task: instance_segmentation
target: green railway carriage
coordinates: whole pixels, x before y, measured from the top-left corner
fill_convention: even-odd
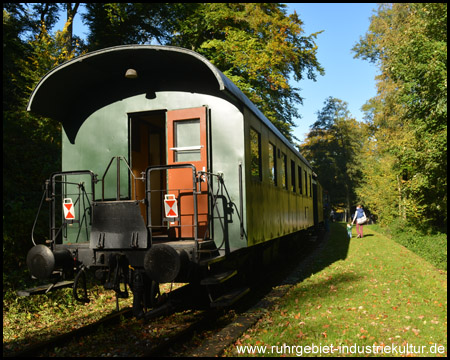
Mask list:
[[[120,280],[129,284],[137,298],[136,313],[145,301],[145,291],[139,289],[153,283],[197,280],[206,285],[209,279],[198,279],[199,269],[238,251],[317,225],[322,222],[322,190],[310,165],[234,84],[207,60],[195,52],[181,48],[149,45],[129,45],[114,47],[92,52],[69,61],[53,69],[38,83],[29,100],[28,111],[55,119],[62,124],[62,171],[52,175],[46,183],[46,198],[50,204],[50,233],[47,245],[35,245],[26,258],[31,271],[37,278],[46,278],[56,271],[76,270],[76,280],[87,269],[94,269],[108,278],[108,284],[122,295]]]

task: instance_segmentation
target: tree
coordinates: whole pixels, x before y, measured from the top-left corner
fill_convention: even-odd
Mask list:
[[[85,3],[86,12],[83,16],[84,22],[88,25],[90,32],[87,39],[89,51],[107,47],[128,44],[148,44],[156,40],[159,44],[167,43],[174,30],[172,27],[173,19],[177,17],[177,4],[167,3],[155,3],[149,2],[145,3]]]
[[[297,82],[306,77],[315,81],[317,72],[323,76],[324,72],[316,57],[317,46],[313,43],[318,33],[305,36],[302,26],[302,22],[296,13],[290,15],[286,14],[285,6],[278,3],[204,3],[190,5],[175,27],[179,29],[169,44],[186,47],[201,53],[229,77],[288,139],[292,141],[293,137],[291,133],[296,118],[301,118],[296,107],[303,102],[298,88],[293,88],[289,82],[291,75]]]
[[[404,4],[380,5],[377,15],[373,15],[368,33],[354,47],[355,56],[375,62],[380,66],[381,74],[378,78],[378,94],[369,107],[371,112],[371,121],[375,130],[374,135],[382,151],[378,156],[394,157],[390,169],[398,180],[397,187],[385,190],[401,194],[398,216],[420,225],[437,225],[446,227],[447,219],[447,54],[447,4],[403,3]]]
[[[56,7],[46,4],[34,4],[31,9],[21,4],[4,4],[3,13],[4,48],[3,87],[3,212],[3,236],[4,266],[9,267],[8,261],[13,261],[16,268],[21,262],[17,263],[17,259],[25,259],[24,255],[31,245],[30,232],[42,192],[41,186],[45,178],[60,168],[60,157],[61,135],[60,124],[50,119],[32,115],[26,112],[26,105],[32,90],[40,79],[49,70],[79,53],[77,47],[68,51],[68,29],[70,21],[66,23],[64,30],[52,35],[48,32],[56,20]]]
[[[67,28],[65,32],[66,39],[65,40],[67,51],[69,52],[73,50],[73,21],[76,14],[78,10],[80,3],[73,3],[73,7],[72,8],[72,3],[65,3],[66,11],[66,26]]]
[[[289,82],[291,76],[298,81],[306,77],[315,81],[316,73],[323,74],[324,72],[316,57],[317,47],[314,42],[318,33],[305,36],[302,28],[303,24],[296,13],[287,16],[284,5],[277,3],[144,3],[114,3],[102,4],[90,3],[86,5],[87,13],[84,18],[90,29],[88,40],[90,50],[114,45],[136,43],[151,43],[155,41],[162,44],[184,47],[195,51],[203,55],[229,77],[288,139],[292,140],[292,130],[296,119],[301,118],[296,107],[303,102],[298,88],[294,88]]]
[[[349,114],[347,102],[329,96],[324,103],[324,107],[317,114],[317,121],[313,124],[305,142],[301,145],[300,150],[319,175],[321,184],[328,192],[333,204],[345,207],[349,213],[352,205],[356,200],[356,195],[354,191],[356,184],[360,181],[361,173],[359,156],[361,155],[363,132],[361,125]]]

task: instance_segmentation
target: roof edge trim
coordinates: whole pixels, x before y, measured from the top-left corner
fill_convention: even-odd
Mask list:
[[[32,104],[35,96],[44,82],[57,72],[66,67],[70,66],[75,63],[84,61],[85,59],[111,52],[122,51],[133,49],[137,50],[146,49],[152,49],[158,51],[169,51],[183,53],[191,56],[202,62],[202,63],[208,67],[217,80],[220,90],[222,91],[226,89],[225,83],[227,78],[210,62],[203,56],[191,50],[179,47],[159,45],[146,45],[133,44],[129,45],[123,45],[111,47],[86,53],[75,58],[67,61],[57,66],[51,70],[45,75],[43,76],[34,89],[31,94],[27,106],[27,111],[31,111]]]

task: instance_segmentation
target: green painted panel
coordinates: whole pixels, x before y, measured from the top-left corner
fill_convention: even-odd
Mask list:
[[[259,178],[251,175],[252,150],[250,140],[245,143],[246,154],[245,158],[247,166],[246,175],[246,193],[248,232],[248,246],[254,245],[263,242],[307,228],[313,225],[313,201],[309,191],[309,177],[313,172],[290,150],[282,140],[277,137],[250,111],[245,111],[245,131],[249,140],[251,130],[259,132],[261,142],[260,146],[261,150],[260,160],[262,176]],[[298,165],[307,171],[308,183],[308,194],[300,194],[298,186]],[[296,182],[294,193],[291,182],[294,178]],[[284,153],[286,157],[286,166],[284,166]],[[291,173],[293,168],[295,172],[295,177]],[[274,156],[276,164],[276,169],[274,169]],[[294,167],[290,164],[294,160]],[[274,177],[278,181],[275,185]]]
[[[122,102],[117,102],[99,110],[93,114],[84,122],[79,131],[75,140],[75,144],[71,144],[65,135],[63,135],[62,154],[62,165],[63,171],[74,170],[90,170],[99,175],[99,181],[103,176],[105,171],[110,161],[113,157],[122,156],[128,159],[128,117]],[[117,191],[117,177],[116,164],[114,161],[105,177],[105,189],[104,193],[105,199],[115,199]],[[120,165],[120,195],[127,198],[129,192],[128,175],[128,171],[124,163]],[[102,195],[101,183],[98,183],[95,190],[97,199],[100,199]]]
[[[221,99],[216,98],[214,102],[210,102],[211,116],[211,123],[210,127],[211,141],[212,172],[217,173],[222,173],[224,177],[224,182],[232,202],[237,207],[233,207],[233,212],[228,215],[228,220],[227,224],[230,243],[231,250],[248,246],[246,236],[241,237],[240,222],[238,212],[242,206],[244,214],[239,214],[243,219],[245,232],[247,231],[246,214],[246,207],[244,145],[244,124],[243,115],[237,108]],[[218,218],[214,220],[214,238],[216,245],[220,245],[223,239],[222,226]],[[240,203],[239,177],[240,167],[242,170],[242,178],[243,204]],[[213,183],[213,191],[217,191],[217,185]],[[223,206],[220,210],[222,217],[224,216]]]
[[[83,170],[90,170],[98,175],[98,179],[101,180],[112,157],[121,156],[128,160],[128,117],[121,102],[117,102],[99,110],[90,116],[82,125],[73,145],[68,139],[63,130],[62,153],[62,171]],[[70,224],[63,236],[63,241],[72,243],[79,242],[89,242],[90,225],[88,221],[90,216],[88,211],[89,203],[80,199],[79,214],[79,222],[85,217],[85,222]],[[115,199],[117,192],[117,163],[115,159],[105,177],[104,195],[105,199]],[[129,187],[128,170],[122,160],[120,167],[120,194],[122,198],[127,198],[129,193]],[[90,176],[67,176],[67,181],[73,183],[84,182],[89,199],[92,200],[92,190],[90,186]],[[100,180],[95,186],[95,197],[98,201],[102,196],[102,186]],[[77,196],[73,195],[73,202],[77,201]]]
[[[232,201],[238,208],[243,207],[244,228],[246,229],[245,203],[241,205],[239,193],[239,164],[243,164],[243,196],[245,200],[245,176],[243,115],[234,105],[222,99],[208,95],[179,92],[156,92],[156,97],[149,99],[142,95],[131,97],[108,105],[92,114],[81,126],[73,144],[69,140],[64,132],[62,142],[62,171],[79,170],[92,170],[101,179],[112,157],[125,156],[129,162],[129,139],[128,118],[129,114],[159,110],[169,110],[207,106],[211,113],[209,126],[210,136],[210,152],[212,167],[211,172],[223,172],[227,189]],[[230,216],[227,225],[231,249],[236,249],[247,246],[247,239],[240,236],[240,223],[236,210]],[[116,199],[117,179],[116,165],[114,161],[105,179],[105,199]],[[78,224],[72,224],[68,229],[65,242],[83,241],[89,241],[89,229],[80,231]],[[121,162],[120,171],[120,194],[122,198],[129,196],[129,178],[128,171],[125,165]],[[223,238],[223,233],[220,221],[217,217],[214,221],[214,239],[217,245],[221,245]],[[100,181],[95,187],[96,199],[101,199],[102,193]],[[75,176],[71,176],[69,180],[75,183],[82,181],[89,183],[87,179],[80,180]],[[221,217],[225,213],[221,208]]]

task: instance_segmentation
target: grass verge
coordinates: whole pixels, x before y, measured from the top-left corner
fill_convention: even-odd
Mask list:
[[[3,354],[8,356],[29,346],[94,322],[114,311],[116,307],[115,295],[113,291],[106,291],[96,285],[91,291],[96,294],[91,297],[92,301],[87,304],[82,304],[73,300],[72,289],[60,289],[48,294],[37,295],[23,298],[10,294],[7,301],[3,301]],[[131,299],[120,299],[120,308],[131,306]]]
[[[396,242],[404,246],[418,255],[428,261],[439,269],[443,270],[447,270],[447,234],[443,233],[427,233],[421,232],[410,226],[405,225],[405,223],[401,221],[397,221],[386,227],[374,226],[374,230],[379,233],[386,235]]]
[[[293,287],[285,297],[226,351],[224,355],[292,356],[447,356],[447,272],[438,269],[401,245],[374,231],[371,226],[364,226],[364,238],[347,240],[345,224],[332,224],[332,229],[328,243],[312,266],[310,277]],[[347,255],[336,261],[336,253],[340,253],[347,246]]]
[[[52,338],[56,336],[95,322],[115,311],[116,307],[116,298],[113,290],[104,290],[102,286],[94,285],[89,290],[91,301],[87,304],[81,304],[73,299],[72,289],[61,289],[45,294],[26,297],[18,297],[12,289],[4,293],[3,302],[3,356],[10,356],[14,353],[22,350],[29,346]],[[80,347],[70,353],[61,353],[60,356],[73,356],[79,351],[84,355],[88,356],[89,352],[86,348]],[[120,299],[120,309],[132,306],[132,295],[130,291],[130,297],[126,299]],[[171,291],[171,284],[163,284],[160,289],[163,294]],[[174,289],[182,284],[175,284]],[[121,345],[127,342],[124,340]],[[107,343],[105,339],[105,349]]]

